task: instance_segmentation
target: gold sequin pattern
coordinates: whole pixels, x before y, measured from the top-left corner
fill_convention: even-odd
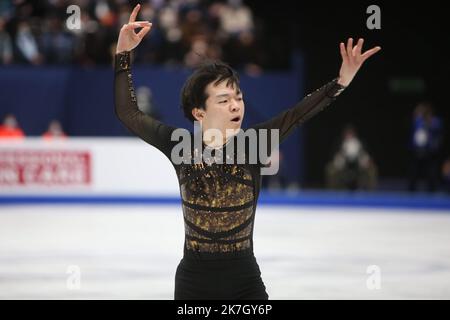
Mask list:
[[[182,198],[190,204],[215,207],[227,207],[244,205],[246,203],[253,200],[253,190],[252,186],[243,183],[235,180],[233,178],[243,179],[236,173],[240,173],[247,178],[247,176],[239,170],[234,168],[224,169],[222,175],[220,165],[217,165],[215,170],[205,169],[205,172],[190,179],[181,186],[181,192]],[[247,180],[251,183],[251,179],[244,179]]]
[[[252,215],[253,211],[253,207],[251,207],[241,210],[233,212],[211,212],[204,210],[197,210],[187,207],[185,207],[184,215],[187,220],[204,231],[213,233],[218,232],[226,232],[234,229],[241,225],[250,219]]]
[[[202,243],[195,241],[187,240],[186,245],[187,249],[194,251],[202,252],[206,252],[210,253],[215,252],[227,253],[234,252],[242,250],[249,249],[251,244],[250,240],[246,240],[244,241],[231,244],[211,243],[213,244],[206,243]]]
[[[241,238],[243,238],[249,236],[252,230],[253,224],[254,223],[250,223],[250,224],[240,231],[231,235],[219,238],[221,239],[219,240],[235,240]],[[190,236],[202,239],[211,239],[199,233],[192,229],[185,223],[185,226],[186,234],[190,235]]]
[[[250,236],[253,228],[254,198],[251,174],[245,167],[225,164],[214,164],[210,165],[185,165],[180,169],[179,174],[181,193],[183,201],[183,212],[185,220],[186,244],[187,249],[200,252],[229,252],[238,251],[250,248],[251,244]],[[226,243],[226,240],[235,240],[245,238],[241,241]],[[190,236],[205,241],[191,239]],[[216,233],[220,233],[220,236],[212,236]],[[193,228],[188,224],[193,224]]]

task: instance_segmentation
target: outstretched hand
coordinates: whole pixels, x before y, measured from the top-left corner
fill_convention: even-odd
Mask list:
[[[136,47],[140,43],[143,38],[151,29],[152,23],[145,21],[135,21],[135,20],[140,8],[140,4],[137,4],[133,10],[130,16],[128,24],[124,24],[121,29],[119,35],[117,44],[116,53],[119,53],[125,51],[130,51]],[[143,28],[136,34],[134,30],[138,28]]]
[[[377,46],[361,54],[364,39],[359,39],[358,43],[353,48],[353,39],[349,37],[346,47],[342,41],[340,44],[340,50],[342,58],[342,63],[341,68],[339,74],[339,78],[338,83],[345,86],[348,86],[364,62],[370,57],[379,51],[382,47]]]

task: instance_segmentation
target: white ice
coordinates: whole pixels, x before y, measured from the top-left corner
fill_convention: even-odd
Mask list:
[[[450,212],[417,210],[413,211],[378,209],[290,207],[260,206],[257,210],[254,235],[254,249],[270,299],[450,299]],[[182,257],[184,236],[182,213],[180,206],[130,205],[16,205],[0,207],[0,299],[173,299],[174,277],[177,265]]]

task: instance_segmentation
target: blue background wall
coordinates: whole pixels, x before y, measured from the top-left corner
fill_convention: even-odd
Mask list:
[[[130,134],[115,116],[113,109],[113,69],[108,67],[86,69],[67,67],[36,67],[14,66],[0,68],[0,118],[10,112],[16,115],[20,125],[27,135],[32,136],[41,135],[46,129],[50,120],[57,119],[61,121],[65,131],[71,136],[113,136]],[[241,73],[241,85],[246,105],[246,112],[243,128],[266,120],[292,106],[303,96],[303,83],[301,77],[301,59],[296,61],[297,71],[278,73],[268,73],[254,78]],[[151,89],[158,114],[164,122],[176,126],[192,129],[192,125],[185,119],[180,108],[179,94],[184,82],[191,72],[190,70],[148,66],[133,66],[133,76],[135,88],[146,86]],[[289,180],[301,182],[303,174],[302,147],[302,138],[301,129],[294,132],[290,138],[283,143],[282,150],[285,156],[285,165],[289,170]]]

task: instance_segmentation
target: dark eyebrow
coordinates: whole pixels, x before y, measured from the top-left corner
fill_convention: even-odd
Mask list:
[[[219,94],[221,95],[216,95],[216,98],[228,97],[231,95],[227,94]],[[236,94],[239,95],[243,93],[239,90],[237,90]]]

